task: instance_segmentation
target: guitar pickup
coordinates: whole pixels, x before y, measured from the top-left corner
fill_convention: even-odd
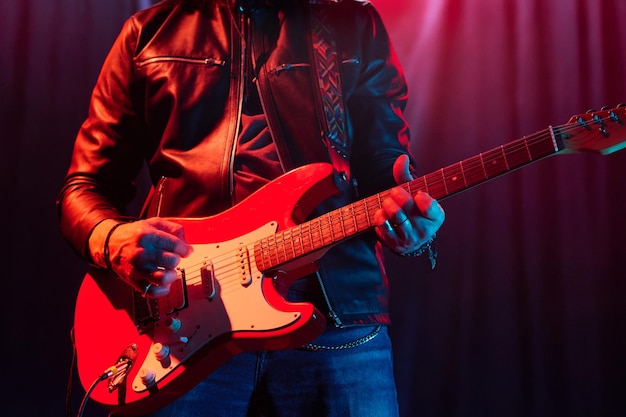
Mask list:
[[[252,282],[252,274],[250,264],[250,256],[248,248],[245,244],[240,244],[237,249],[236,252],[237,261],[239,270],[238,273],[240,277],[240,284],[245,287],[249,286]]]
[[[212,300],[215,296],[217,292],[216,286],[215,275],[214,267],[212,262],[208,262],[201,266],[200,272],[202,283],[202,288],[204,295],[208,300]]]
[[[188,306],[186,284],[186,274],[184,269],[177,269],[178,279],[173,282],[170,287],[170,292],[168,297],[163,297],[160,302],[161,309],[168,315],[184,309]]]

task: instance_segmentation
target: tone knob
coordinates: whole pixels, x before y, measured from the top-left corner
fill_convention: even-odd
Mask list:
[[[156,375],[154,371],[148,368],[143,368],[139,371],[138,375],[140,378],[142,382],[146,387],[150,387],[154,385],[155,383]]]
[[[153,345],[152,350],[155,356],[158,361],[162,361],[168,357],[170,352],[170,348],[166,345],[164,345],[160,343],[157,343]]]

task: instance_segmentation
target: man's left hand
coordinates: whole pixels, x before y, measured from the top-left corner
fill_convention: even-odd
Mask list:
[[[414,252],[432,240],[435,234],[444,222],[445,214],[438,202],[425,192],[419,191],[413,196],[401,187],[394,187],[390,192],[389,197],[384,199],[382,203],[382,209],[378,210],[375,216],[376,232],[380,240],[389,248],[396,253],[403,254]],[[409,159],[407,155],[401,155],[395,162],[393,168],[394,179],[398,185],[413,180],[410,170]]]

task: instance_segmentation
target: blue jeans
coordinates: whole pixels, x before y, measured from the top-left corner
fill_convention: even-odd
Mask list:
[[[249,352],[235,356],[192,390],[172,404],[149,416],[154,417],[382,417],[398,417],[398,409],[392,362],[391,343],[385,326],[374,338],[358,346],[341,349],[303,350],[299,349],[279,351]],[[375,327],[355,327],[343,329],[329,329],[313,343],[329,347],[343,345],[372,333]]]

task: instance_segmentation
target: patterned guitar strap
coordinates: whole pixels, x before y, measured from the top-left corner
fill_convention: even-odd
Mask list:
[[[316,68],[314,72],[314,86],[318,85],[318,112],[322,121],[325,145],[328,149],[331,160],[338,176],[335,182],[342,191],[350,184],[349,151],[346,132],[345,111],[341,82],[341,64],[333,34],[333,29],[329,21],[329,10],[328,3],[337,3],[342,0],[309,0],[311,7],[310,19],[312,42],[312,50],[311,54]]]

